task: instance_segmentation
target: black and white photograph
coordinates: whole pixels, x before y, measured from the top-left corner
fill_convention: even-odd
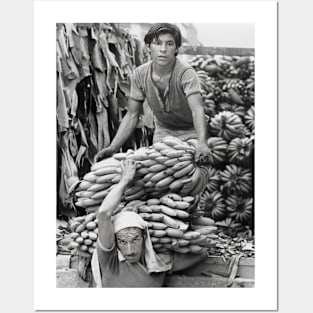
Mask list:
[[[69,259],[71,265],[75,256],[79,276],[90,286],[97,282],[101,287],[253,287],[254,283],[254,134],[254,25],[174,24],[167,23],[137,24],[104,23],[83,25],[66,23],[57,25],[57,121],[58,173],[57,186],[58,200],[57,215],[58,221],[57,260]],[[220,29],[224,32],[224,41],[235,32],[240,33],[237,46],[222,48],[204,46],[203,41],[211,36],[217,37]],[[79,280],[68,285],[68,273],[59,269],[57,283],[59,287],[79,287]],[[200,41],[198,37],[198,27],[207,35]],[[240,48],[240,38],[251,48]],[[88,277],[89,265],[93,274]]]
[[[276,2],[258,3],[199,1],[120,1],[76,2],[78,11],[70,12],[72,0],[64,4],[38,5],[35,11],[35,38],[38,44],[44,22],[49,30],[49,50],[44,58],[49,65],[49,87],[40,90],[51,106],[35,127],[35,138],[43,135],[40,127],[50,128],[42,144],[49,149],[50,169],[44,174],[52,177],[45,187],[39,185],[42,172],[37,175],[37,189],[43,188],[55,200],[49,203],[49,214],[35,209],[38,219],[35,234],[35,248],[41,244],[41,229],[50,234],[45,248],[51,272],[45,284],[60,301],[52,305],[39,298],[41,277],[35,278],[35,299],[39,309],[100,309],[104,310],[165,309],[221,309],[225,310],[275,308],[277,301],[277,241],[276,165],[272,159],[276,152],[276,29]],[[107,301],[98,303],[66,304],[66,293],[86,299],[100,293],[101,287]],[[211,305],[197,300],[197,304],[171,303],[168,296],[203,297],[207,294],[216,299]],[[139,289],[144,291],[146,301],[140,304],[128,301],[116,303],[110,297],[122,292],[130,299]],[[137,13],[131,18],[125,13],[132,2],[151,15],[139,18]],[[213,14],[194,16],[200,9],[188,11],[188,6],[203,6],[202,11],[211,9]],[[43,65],[42,42],[34,64]],[[46,228],[39,220],[44,216],[55,219]],[[156,294],[165,299],[163,304],[150,304]],[[40,88],[40,68],[35,76],[35,90]],[[42,22],[49,9],[54,12],[48,21]],[[257,197],[269,188],[267,200]],[[163,6],[167,6],[166,15],[154,14],[151,10],[163,13]],[[237,300],[250,294],[250,299],[243,303]],[[273,50],[261,48],[265,40]],[[219,301],[226,296],[237,301]],[[267,301],[263,301],[261,293],[267,293]],[[38,117],[45,110],[37,107]],[[169,12],[176,7],[175,18]],[[265,283],[264,274],[270,284],[270,289]],[[262,10],[268,14],[268,19],[261,14]],[[269,111],[273,114],[264,121]]]

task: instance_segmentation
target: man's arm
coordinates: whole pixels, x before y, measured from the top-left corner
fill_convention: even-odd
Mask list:
[[[112,221],[111,219],[113,211],[116,209],[120,202],[124,192],[129,183],[133,180],[135,174],[136,168],[136,163],[132,160],[125,160],[125,162],[121,162],[122,174],[119,184],[116,184],[103,201],[99,209],[98,214],[98,229],[99,233],[98,235],[98,239],[103,247],[107,249],[111,249],[115,241]]]
[[[207,128],[207,124],[205,120],[205,115],[203,107],[203,101],[201,95],[202,94],[196,93],[198,94],[193,94],[188,97],[187,100],[189,107],[192,112],[193,124],[197,134],[199,143],[198,144],[198,148],[197,152],[196,159],[198,159],[200,155],[207,156],[210,152],[209,148],[207,144],[208,135]]]
[[[107,147],[98,152],[95,157],[95,161],[97,162],[107,157],[111,156],[120,149],[124,143],[134,131],[137,125],[139,118],[140,114],[142,110],[143,103],[129,98],[128,105],[128,110],[121,123],[116,134],[109,147]]]

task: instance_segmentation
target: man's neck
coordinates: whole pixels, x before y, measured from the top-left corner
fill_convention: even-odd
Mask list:
[[[176,60],[176,56],[175,58],[173,58],[172,62],[165,66],[161,66],[154,62],[153,63],[153,72],[159,76],[162,77],[167,75],[171,73],[175,64]]]

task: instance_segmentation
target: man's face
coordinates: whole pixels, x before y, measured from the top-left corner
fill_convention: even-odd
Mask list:
[[[131,263],[134,263],[139,261],[142,254],[143,246],[143,238],[142,231],[140,228],[134,227],[130,227],[121,230],[116,233],[116,238],[118,247],[121,252],[127,261]]]
[[[169,64],[173,61],[177,49],[176,48],[176,44],[173,36],[169,34],[160,34],[158,38],[153,40],[150,45],[151,52],[151,56],[154,62],[161,66],[165,66]]]

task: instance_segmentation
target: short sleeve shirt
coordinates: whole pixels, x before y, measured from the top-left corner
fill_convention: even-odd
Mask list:
[[[176,58],[176,60],[171,77],[170,76],[169,84],[162,96],[159,90],[153,81],[152,76],[152,61],[151,61],[140,66],[135,70],[131,80],[131,85],[130,98],[131,98],[137,101],[144,101],[146,98],[159,124],[170,129],[189,129],[193,128],[193,124],[192,113],[189,107],[187,100],[190,95],[201,93],[200,90],[200,84],[195,70],[189,65]]]
[[[105,287],[162,287],[164,282],[165,276],[165,272],[157,273],[151,273],[149,274],[144,266],[138,262],[136,263],[129,263],[127,260],[123,261],[119,261],[117,248],[115,244],[112,248],[107,250],[102,247],[97,242],[97,247],[98,259],[100,266],[102,281],[102,286]]]

